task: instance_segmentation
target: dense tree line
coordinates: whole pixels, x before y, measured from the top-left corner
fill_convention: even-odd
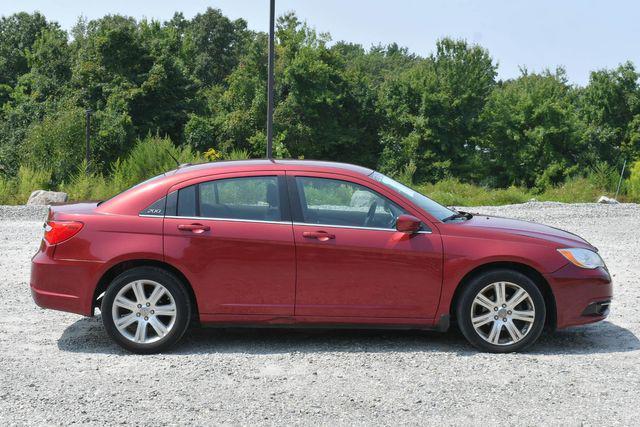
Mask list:
[[[460,40],[440,39],[429,57],[419,57],[394,44],[369,48],[346,42],[332,43],[329,35],[318,33],[291,13],[277,20],[275,150],[277,157],[314,158],[358,163],[417,182],[432,182],[449,177],[495,187],[514,185],[543,188],[593,169],[620,168],[624,160],[631,161],[640,157],[640,77],[631,62],[614,69],[594,71],[586,88],[569,84],[562,69],[537,73],[522,72],[518,79],[497,80],[497,63],[484,48]],[[150,134],[169,138],[175,145],[203,152],[227,154],[243,149],[253,157],[263,157],[265,150],[267,36],[248,29],[245,20],[230,20],[218,10],[209,9],[189,20],[179,13],[165,23],[112,15],[89,21],[81,19],[69,34],[40,14],[20,13],[0,18],[0,175],[14,177],[21,165],[51,170],[54,185],[69,179],[83,162],[84,110],[93,110],[92,143],[93,169],[107,175],[113,172],[115,162],[130,153],[136,140]]]

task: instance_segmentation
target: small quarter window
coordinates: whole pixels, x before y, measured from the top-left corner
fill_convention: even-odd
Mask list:
[[[140,212],[141,215],[154,216],[164,216],[165,214],[166,199],[167,198],[163,197],[152,204],[144,210]]]

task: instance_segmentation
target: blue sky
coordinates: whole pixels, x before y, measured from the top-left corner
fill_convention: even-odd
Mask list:
[[[521,65],[532,71],[565,66],[571,82],[581,84],[588,82],[589,70],[614,67],[628,59],[640,66],[640,1],[634,0],[532,0],[443,0],[439,1],[421,0],[276,0],[277,14],[292,10],[318,30],[330,32],[334,40],[345,40],[360,43],[367,47],[373,44],[396,42],[416,53],[426,55],[432,51],[436,40],[444,36],[463,38],[486,47],[499,63],[499,76],[504,79],[517,76]],[[67,29],[75,23],[78,16],[83,15],[91,19],[112,13],[166,20],[178,9],[189,18],[209,6],[219,8],[229,17],[247,19],[250,29],[267,30],[268,16],[268,0],[183,0],[179,2],[164,0],[109,0],[103,1],[79,0],[1,0],[0,15],[7,15],[19,11],[31,11],[38,10]]]

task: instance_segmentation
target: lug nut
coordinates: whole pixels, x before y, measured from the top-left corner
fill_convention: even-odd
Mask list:
[[[494,311],[498,311],[498,307],[494,307]]]
[[[145,321],[149,319],[148,318],[146,315],[144,318]]]
[[[148,303],[147,301],[146,306],[149,307],[150,305],[149,301]]]
[[[150,313],[153,314],[154,314],[154,310],[151,310]]]
[[[140,311],[139,313],[138,311],[136,314],[137,317],[140,317],[141,315]]]
[[[138,304],[137,307],[140,308],[143,306],[140,304]]]
[[[503,318],[503,322],[506,322],[507,320],[507,318]],[[146,319],[146,318],[145,317],[145,319]]]
[[[502,304],[502,307],[505,308],[506,308],[506,304]]]
[[[510,311],[507,311],[507,314],[510,315],[512,314],[512,311],[508,310]]]
[[[498,316],[494,316],[494,319],[497,320],[498,318]]]

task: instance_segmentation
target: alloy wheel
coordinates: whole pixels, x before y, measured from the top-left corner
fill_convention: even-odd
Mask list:
[[[505,346],[514,344],[522,340],[532,329],[535,319],[535,306],[530,294],[520,286],[514,283],[501,281],[492,283],[483,288],[475,297],[471,305],[471,322],[477,334],[487,342],[494,345]]]
[[[117,294],[112,305],[112,316],[114,324],[119,333],[130,341],[141,344],[147,344],[155,342],[166,336],[172,329],[176,320],[177,312],[175,300],[169,291],[162,284],[149,280],[136,280],[125,285]]]

